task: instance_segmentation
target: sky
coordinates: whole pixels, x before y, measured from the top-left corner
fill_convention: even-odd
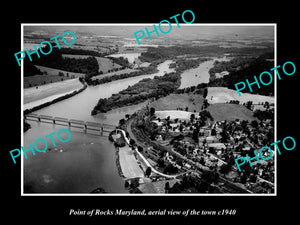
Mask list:
[[[230,25],[217,25],[189,24],[191,25],[180,24],[180,28],[178,28],[176,23],[172,24],[172,28],[170,32],[166,34],[160,33],[160,38],[181,39],[185,40],[206,39],[274,39],[274,25],[267,25],[259,26],[255,25],[247,26],[240,24],[234,26]],[[24,33],[30,32],[38,30],[43,30],[49,33],[63,32],[69,30],[73,31],[76,35],[76,32],[91,32],[96,35],[103,36],[118,36],[126,38],[135,38],[134,33],[140,30],[145,30],[146,26],[150,32],[154,29],[152,24],[117,25],[111,24],[106,24],[108,25],[92,26],[27,26],[25,25],[24,29]],[[167,31],[169,28],[167,23],[165,28],[162,26],[163,31]],[[154,31],[151,35],[153,38],[157,37]]]

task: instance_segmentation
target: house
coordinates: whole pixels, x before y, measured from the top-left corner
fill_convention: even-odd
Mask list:
[[[224,143],[214,142],[216,143],[208,143],[208,147],[212,147],[218,150],[225,149],[226,149],[226,147]]]
[[[218,140],[216,136],[209,136],[207,137],[206,138],[206,142],[207,144],[211,143],[215,143],[219,141]]]
[[[191,169],[191,165],[187,163],[185,163],[184,166],[185,168],[190,169]]]

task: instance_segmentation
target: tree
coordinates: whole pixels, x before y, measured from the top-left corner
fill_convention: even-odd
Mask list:
[[[229,136],[226,130],[224,128],[223,131],[220,133],[221,137],[221,142],[223,143],[227,143],[227,142],[229,138]]]
[[[251,121],[251,126],[255,128],[258,127],[258,122],[256,120],[252,120],[254,121]]]
[[[199,130],[198,129],[194,129],[193,132],[192,136],[193,140],[197,143],[199,142]]]
[[[252,101],[247,101],[246,104],[246,108],[249,108],[247,109],[252,110]]]
[[[165,167],[164,172],[164,173],[169,174],[174,174],[178,173],[178,168],[173,166],[172,164],[169,164]]]
[[[206,100],[208,99],[204,99],[203,102],[203,107],[204,109],[208,107],[209,105],[208,101]]]
[[[149,177],[150,176],[152,171],[151,168],[152,167],[147,167],[146,172],[145,170],[145,175]]]
[[[208,89],[206,88],[205,87],[203,94],[203,98],[206,98],[208,93]]]
[[[231,168],[232,167],[227,164],[223,164],[220,169],[220,173],[221,173],[225,176],[229,171],[230,173]]]
[[[131,146],[135,145],[135,140],[131,139],[130,139],[129,143]]]
[[[159,158],[157,161],[158,166],[162,168],[165,166],[165,163],[163,158]]]
[[[155,112],[155,108],[153,107],[151,107],[150,110],[150,116],[154,116]]]
[[[165,193],[169,193],[168,192],[170,188],[169,182],[166,182],[165,185]]]
[[[136,177],[135,179],[132,179],[130,184],[130,188],[133,189],[137,188],[139,185],[139,181]]]
[[[119,122],[119,126],[121,126],[125,124],[125,119],[120,119]]]
[[[126,189],[127,188],[129,187],[129,182],[126,180],[124,185]]]
[[[216,130],[213,128],[211,131],[211,135],[214,136],[216,135]]]
[[[195,114],[191,114],[190,116],[190,120],[192,124],[193,123],[195,118]]]
[[[264,105],[264,108],[269,109],[270,107],[270,105],[268,101],[266,101]]]
[[[60,71],[59,73],[58,71],[58,76],[64,76],[64,73]]]
[[[138,150],[139,152],[143,152],[143,147],[139,146],[138,145]]]

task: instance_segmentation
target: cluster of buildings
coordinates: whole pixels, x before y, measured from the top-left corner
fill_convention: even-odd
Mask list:
[[[180,171],[197,171],[195,167],[200,167],[212,171],[216,171],[226,179],[243,187],[254,193],[274,193],[274,159],[259,164],[254,162],[252,167],[248,166],[243,167],[241,172],[237,170],[234,160],[266,145],[274,142],[274,128],[271,120],[255,121],[242,121],[238,120],[232,121],[213,121],[207,118],[201,120],[201,116],[195,114],[191,117],[191,113],[183,118],[175,118],[166,117],[162,119],[158,118],[151,121],[158,126],[159,131],[155,138],[156,142],[168,149],[167,153],[162,155],[153,148],[149,148],[147,153],[154,165],[159,161],[170,163]],[[202,122],[205,121],[205,126]]]

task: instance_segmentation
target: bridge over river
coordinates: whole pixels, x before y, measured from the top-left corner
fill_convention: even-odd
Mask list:
[[[24,119],[27,120],[40,122],[56,124],[71,127],[81,128],[85,131],[90,130],[99,131],[101,136],[102,134],[103,136],[103,132],[108,132],[108,133],[116,129],[116,126],[108,124],[99,123],[95,122],[90,122],[81,120],[71,119],[59,117],[54,117],[46,115],[40,115],[32,113],[24,115]]]

